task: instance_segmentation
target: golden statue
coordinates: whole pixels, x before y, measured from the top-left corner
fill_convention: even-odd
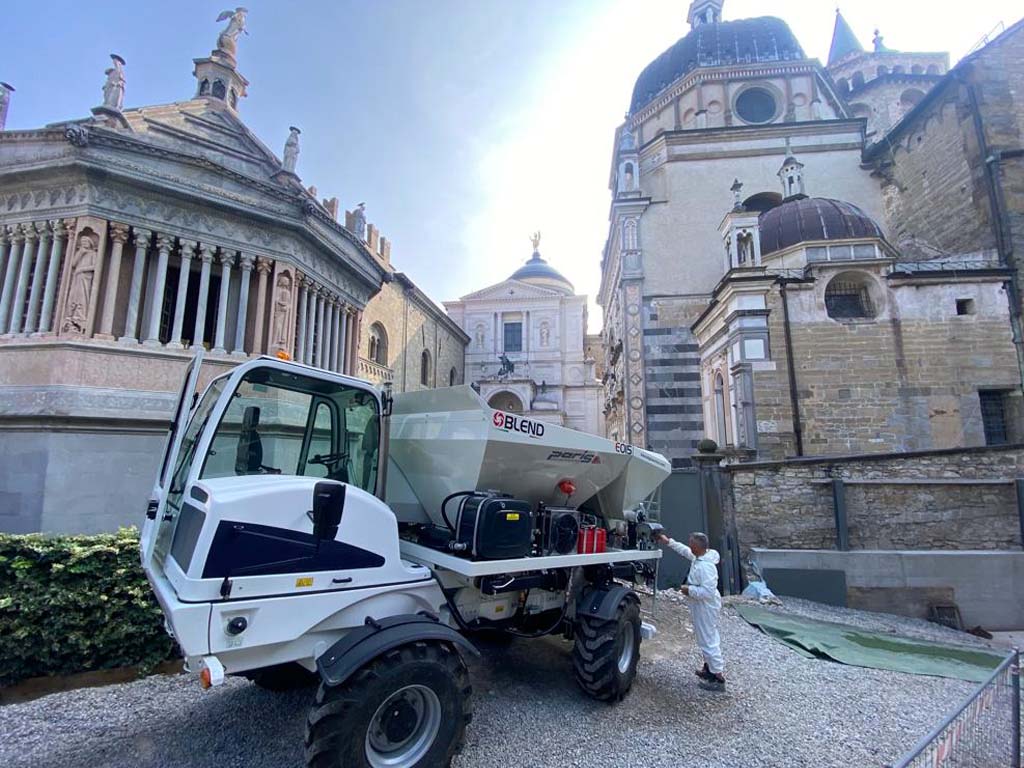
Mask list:
[[[541,235],[540,231],[537,231],[532,234],[530,238],[535,252],[539,249],[539,244],[541,239]]]

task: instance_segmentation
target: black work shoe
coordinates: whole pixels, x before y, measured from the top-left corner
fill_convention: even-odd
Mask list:
[[[711,677],[706,679],[702,679],[699,686],[703,689],[715,692],[724,692],[726,689],[726,682],[724,676],[720,675],[711,674]]]
[[[695,671],[695,675],[700,678],[704,680],[710,681],[715,679],[714,675],[710,671],[707,664],[705,663],[702,669]]]

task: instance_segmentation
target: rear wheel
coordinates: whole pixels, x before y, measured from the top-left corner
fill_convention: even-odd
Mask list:
[[[619,604],[614,618],[608,621],[588,616],[578,616],[575,629],[575,642],[573,650],[573,664],[576,680],[586,693],[599,700],[613,702],[621,700],[630,690],[636,675],[641,637],[641,625],[639,605],[635,599],[624,599]]]
[[[471,719],[470,697],[471,693],[467,668],[456,650],[447,643],[416,642],[390,651],[366,665],[340,686],[330,687],[321,684],[308,718],[306,732],[306,761],[311,768],[428,768],[447,766],[462,741],[466,725]]]

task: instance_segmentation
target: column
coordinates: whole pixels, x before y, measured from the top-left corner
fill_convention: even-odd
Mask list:
[[[266,291],[268,276],[272,268],[273,262],[270,258],[256,257],[256,268],[258,275],[257,295],[253,350],[253,354],[259,355],[264,353],[264,321],[266,309]]]
[[[0,299],[0,334],[6,334],[10,326],[9,320],[13,295],[25,242],[24,234],[20,225],[7,226],[7,235],[11,242],[9,257]]]
[[[360,312],[354,308],[352,314],[350,321],[350,328],[349,332],[350,342],[349,346],[350,352],[350,375],[356,376],[358,372],[359,350],[360,318]]]
[[[318,289],[316,299],[316,321],[318,332],[316,340],[315,357],[315,366],[320,368],[324,367],[323,359],[325,335],[325,311],[326,289],[322,287]]]
[[[240,271],[240,291],[235,333],[235,341],[232,352],[233,355],[246,357],[245,342],[251,273],[254,263],[253,256],[241,253],[239,257]]]
[[[297,325],[295,351],[295,358],[297,362],[304,362],[306,326],[307,286],[309,283],[308,278],[302,275],[299,279],[299,286],[297,310],[296,316],[297,320]]]
[[[27,335],[35,332],[38,326],[39,305],[43,288],[47,249],[50,239],[49,222],[43,221],[35,224],[36,231],[39,235],[39,241],[32,279],[24,331]]]
[[[33,252],[38,233],[32,223],[27,223],[22,225],[25,242],[11,308],[11,317],[8,332],[12,334],[21,334],[24,315],[24,309],[31,265],[33,261]]]
[[[129,234],[128,226],[118,223],[110,223],[110,235],[113,243],[111,252],[110,267],[107,276],[106,291],[104,297],[103,312],[100,325],[99,337],[113,339],[113,326],[123,249]]]
[[[197,242],[181,240],[180,249],[180,269],[176,297],[171,337],[168,346],[175,348],[183,348],[182,338],[185,306],[190,278],[191,262]]]
[[[340,313],[340,322],[338,344],[338,371],[347,375],[347,347],[348,341],[347,337],[348,317],[348,306],[342,303]]]
[[[11,266],[10,257],[12,253],[13,245],[12,238],[8,233],[8,229],[5,225],[0,225],[0,276],[9,274]],[[0,318],[0,323],[2,323],[2,318]]]
[[[138,320],[140,307],[142,302],[143,278],[148,248],[152,233],[147,229],[134,228],[135,240],[135,252],[131,282],[129,290],[128,304],[124,334],[119,340],[124,343],[131,344],[138,343]]]
[[[169,257],[170,252],[174,246],[174,236],[159,235],[157,239],[158,257],[157,267],[149,309],[148,328],[144,344],[150,346],[160,346],[159,334],[162,309]]]
[[[211,268],[216,248],[217,247],[204,243],[199,248],[200,252],[201,268],[199,291],[195,322],[192,337],[192,346],[197,349],[204,347],[204,340]]]
[[[329,294],[326,298],[325,315],[325,343],[324,362],[323,367],[333,372],[333,360],[332,347],[334,336],[334,322],[336,318],[336,298],[333,294]]]
[[[308,293],[307,308],[307,329],[303,362],[308,365],[313,365],[313,343],[316,331],[315,324],[315,309],[316,285],[313,281],[309,281],[307,289]]]
[[[225,343],[226,319],[228,308],[231,272],[234,253],[221,248],[219,261],[221,268],[220,290],[216,322],[216,328],[213,352],[219,354],[227,354]]]

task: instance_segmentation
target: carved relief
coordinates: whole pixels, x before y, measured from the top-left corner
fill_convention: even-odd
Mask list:
[[[286,267],[278,269],[274,282],[273,305],[271,327],[271,345],[274,351],[291,349],[292,345],[291,337],[294,325],[292,314],[296,282],[291,270]]]
[[[79,233],[71,263],[71,278],[61,326],[61,333],[87,334],[89,313],[97,269],[99,265],[99,248],[100,238],[91,228],[87,227]]]

